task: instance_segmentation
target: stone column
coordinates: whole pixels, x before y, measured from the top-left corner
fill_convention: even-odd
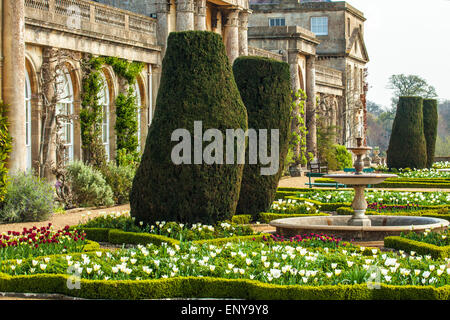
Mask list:
[[[219,9],[215,9],[217,10],[213,12],[214,18],[212,22],[212,28],[214,32],[219,34],[222,35],[222,13]]]
[[[242,11],[240,14],[239,38],[239,52],[240,56],[247,56],[248,54],[248,19],[249,13],[246,11]]]
[[[306,126],[308,131],[307,140],[307,151],[314,154],[315,158],[317,155],[317,145],[316,122],[316,99],[315,76],[315,56],[308,56],[306,63],[306,92],[307,96],[306,107]]]
[[[234,61],[239,55],[239,14],[240,10],[236,9],[233,9],[228,11],[226,18],[224,34],[223,36],[228,57],[231,65]]]
[[[162,57],[164,56],[167,45],[167,39],[169,32],[169,22],[170,6],[167,0],[160,0],[156,3],[157,23],[157,39],[158,43],[162,48]]]
[[[3,23],[2,27],[3,47],[3,53],[4,57],[3,64],[3,102],[8,105],[8,110],[9,129],[10,133],[13,138],[12,145],[12,149],[8,166],[11,172],[26,170],[26,129],[24,121],[26,115],[24,102],[25,98],[25,47],[24,33],[25,31],[25,22],[24,1],[10,0],[3,0]]]
[[[206,0],[197,0],[197,17],[196,30],[205,31],[206,31],[207,27],[206,26]]]
[[[193,30],[195,29],[194,18],[194,0],[178,0],[177,3],[177,10],[176,8],[177,13],[176,30],[179,31],[184,31]]]

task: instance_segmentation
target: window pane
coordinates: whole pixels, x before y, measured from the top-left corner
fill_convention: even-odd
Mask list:
[[[312,17],[311,20],[311,31],[313,32],[317,35],[328,35],[328,17]]]

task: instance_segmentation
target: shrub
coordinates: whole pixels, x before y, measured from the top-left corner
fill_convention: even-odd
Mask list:
[[[438,104],[436,99],[423,99],[423,111],[424,133],[426,141],[427,153],[427,162],[426,167],[431,168],[433,164],[434,160],[436,143],[437,136],[438,116]]]
[[[425,167],[427,163],[427,157],[426,142],[424,133],[423,110],[423,100],[419,97],[400,97],[395,118],[393,124],[391,137],[387,153],[387,163],[389,168],[405,168],[407,167],[420,169]]]
[[[86,165],[79,161],[76,161],[67,166],[68,178],[72,189],[74,200],[76,204],[83,207],[98,206],[110,206],[114,204],[113,193],[110,186],[106,182],[100,171]]]
[[[345,168],[349,168],[353,166],[353,162],[351,153],[347,150],[345,146],[339,145],[335,145],[334,144],[335,156],[337,163],[337,170],[342,170]]]
[[[53,186],[44,180],[37,177],[31,172],[19,173],[11,177],[11,183],[8,184],[2,210],[0,212],[0,221],[9,223],[18,222],[34,222],[47,220],[56,208],[56,204],[54,198],[54,191]]]
[[[111,188],[113,193],[113,199],[116,204],[123,204],[129,202],[129,195],[131,188],[136,169],[130,165],[117,165],[113,162],[109,162],[106,166],[102,167],[101,171],[106,182]]]
[[[193,152],[183,150],[183,156],[190,159],[178,165],[171,160],[175,145],[179,148],[180,142],[172,141],[172,133],[177,129],[183,128],[188,137],[183,137],[183,145],[191,146],[194,133],[194,122],[201,121],[203,130],[218,129],[223,135],[223,146],[226,146],[225,129],[238,129],[247,130],[247,114],[234,79],[222,39],[217,33],[201,31],[187,31],[185,32],[173,32],[169,35],[167,49],[163,62],[160,88],[158,94],[154,119],[150,128],[141,162],[134,179],[130,196],[131,215],[138,221],[149,223],[160,221],[174,221],[186,223],[197,223],[214,224],[218,221],[230,220],[235,212],[240,190],[243,168],[243,164],[194,164]]]
[[[278,158],[277,173],[270,175],[263,175],[261,169],[267,166],[259,161],[255,164],[250,164],[248,146],[246,152],[246,162],[243,175],[239,200],[236,211],[242,214],[250,214],[256,217],[259,212],[267,211],[274,199],[278,183],[281,177],[285,158],[288,151],[291,121],[291,112],[290,108],[291,94],[289,64],[271,59],[258,57],[240,57],[234,61],[233,70],[237,85],[248,114],[248,127],[255,130],[266,129],[269,135],[273,129],[279,130]],[[266,150],[273,157],[273,145]]]

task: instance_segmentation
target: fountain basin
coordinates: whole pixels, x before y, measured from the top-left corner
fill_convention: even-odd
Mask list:
[[[335,180],[336,182],[348,185],[372,185],[382,183],[385,179],[389,178],[398,177],[394,174],[383,174],[365,173],[363,174],[335,174],[325,175],[324,178],[329,178]]]
[[[290,236],[301,235],[307,233],[323,233],[328,235],[342,238],[345,240],[381,241],[388,236],[398,236],[402,233],[407,233],[411,231],[422,233],[427,229],[438,232],[446,230],[449,224],[449,221],[442,219],[427,217],[401,216],[366,216],[370,221],[371,226],[355,226],[347,225],[353,216],[335,216],[323,217],[313,216],[311,217],[298,217],[274,220],[269,225],[276,227],[276,232],[281,235],[286,236]]]

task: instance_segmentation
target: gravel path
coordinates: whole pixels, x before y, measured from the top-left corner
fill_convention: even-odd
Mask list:
[[[19,232],[23,231],[23,228],[30,228],[34,226],[39,227],[46,226],[51,222],[55,229],[59,229],[63,228],[67,225],[71,226],[78,225],[82,220],[87,218],[88,212],[90,217],[95,217],[100,215],[106,212],[119,212],[130,209],[129,203],[128,205],[115,206],[115,207],[96,209],[98,208],[84,209],[79,209],[69,210],[63,214],[54,214],[51,219],[41,222],[18,223],[8,224],[0,224],[0,233],[7,231],[15,231]]]

